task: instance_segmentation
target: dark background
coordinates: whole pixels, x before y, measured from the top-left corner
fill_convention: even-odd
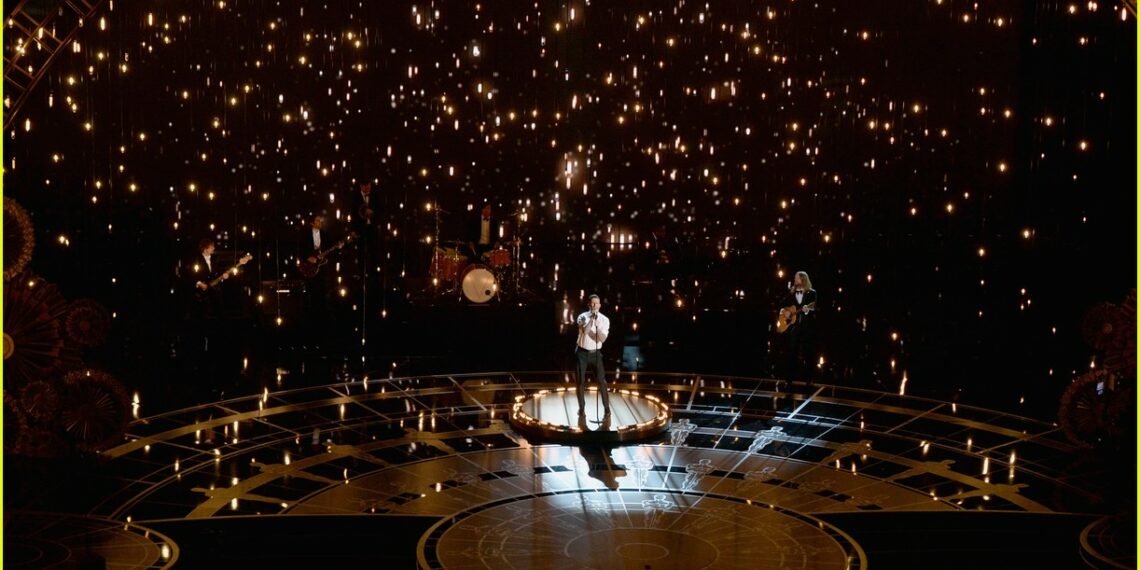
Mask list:
[[[567,369],[574,334],[561,324],[585,307],[584,295],[598,291],[615,327],[606,352],[611,367],[774,375],[782,339],[771,330],[777,300],[796,270],[808,270],[820,294],[820,380],[897,391],[905,373],[908,392],[1053,417],[1060,392],[1099,355],[1080,339],[1081,316],[1094,303],[1120,302],[1135,285],[1135,23],[1121,5],[1053,2],[882,2],[873,10],[861,4],[642,2],[328,3],[139,1],[106,8],[53,63],[4,135],[4,193],[32,212],[37,242],[30,270],[56,284],[67,299],[93,298],[114,312],[110,342],[82,356],[141,393],[144,414],[181,403],[191,378],[178,352],[183,313],[175,270],[201,236],[216,238],[221,256],[250,251],[256,259],[228,284],[220,384],[242,391],[330,381],[342,374],[396,375],[493,369]],[[467,226],[483,203],[521,239],[523,289],[485,306],[431,293],[429,238],[468,241]],[[381,228],[382,271],[367,287],[360,277],[358,241],[338,258],[345,295],[334,297],[328,323],[308,323],[292,269],[306,216],[325,213],[332,238],[346,234],[356,186],[371,182]],[[428,204],[444,209],[438,230]]]

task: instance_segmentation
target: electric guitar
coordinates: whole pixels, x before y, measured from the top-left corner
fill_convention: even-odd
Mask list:
[[[336,251],[342,248],[356,237],[356,233],[350,233],[345,238],[328,248],[315,255],[315,261],[311,261],[307,258],[301,258],[298,263],[298,267],[301,275],[307,279],[314,277],[319,273],[321,267],[326,263],[329,256]]]
[[[780,309],[776,326],[777,333],[783,333],[799,320],[799,316],[800,312],[795,305],[791,305]],[[814,310],[815,306],[815,302],[803,305],[803,309]]]
[[[252,259],[252,255],[247,253],[242,257],[232,266],[207,283],[205,289],[199,288],[197,292],[200,295],[204,294],[214,288],[232,275],[235,275],[237,269],[247,263]]]

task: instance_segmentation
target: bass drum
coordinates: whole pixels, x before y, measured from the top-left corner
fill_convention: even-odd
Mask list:
[[[485,266],[478,264],[472,264],[465,269],[461,281],[461,287],[464,297],[474,303],[485,303],[494,298],[498,291],[498,283],[493,273]]]

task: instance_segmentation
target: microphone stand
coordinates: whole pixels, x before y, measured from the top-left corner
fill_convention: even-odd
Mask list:
[[[599,409],[601,396],[600,392],[605,389],[605,385],[604,378],[598,377],[600,353],[600,343],[598,340],[598,316],[596,312],[591,311],[591,316],[594,328],[594,339],[598,346],[595,352],[594,358],[592,363],[594,367],[595,376],[599,386],[599,393],[595,399],[595,418],[598,418],[594,423],[602,424],[603,423],[599,413]]]
[[[597,378],[597,353],[603,351],[601,347],[594,350],[594,379],[597,383],[597,389],[601,390],[603,385],[605,385],[601,378]],[[598,393],[596,398],[594,398],[594,415],[597,419],[598,423],[601,423],[602,419],[597,413],[598,400],[602,400],[602,394]],[[594,321],[594,343],[597,343],[597,314],[593,311],[589,311],[589,314]]]

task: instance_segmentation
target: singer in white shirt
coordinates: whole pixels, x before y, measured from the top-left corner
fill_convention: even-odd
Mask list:
[[[577,394],[579,406],[578,414],[580,418],[585,417],[585,400],[584,396],[586,372],[589,364],[593,363],[604,410],[603,424],[610,417],[610,407],[601,348],[609,333],[610,322],[608,318],[599,312],[601,305],[599,295],[589,295],[589,310],[577,316],[578,335],[576,347],[577,369]]]

